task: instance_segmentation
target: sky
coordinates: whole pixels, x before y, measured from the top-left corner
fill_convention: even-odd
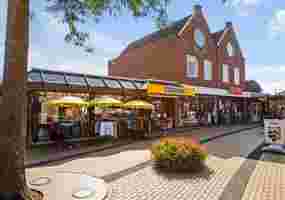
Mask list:
[[[168,10],[170,20],[174,21],[191,14],[193,5],[200,4],[207,19],[211,33],[224,28],[226,21],[232,21],[235,30],[246,61],[246,73],[247,79],[253,79],[258,81],[266,92],[274,93],[279,90],[285,90],[285,81],[284,77],[285,71],[284,46],[285,42],[285,1],[275,0],[253,0],[231,0],[225,5],[221,4],[221,0],[172,0]],[[64,35],[66,32],[66,26],[58,22],[58,18],[45,10],[47,0],[31,0],[31,9],[35,15],[32,20],[30,30],[29,69],[34,67],[39,68],[103,75],[107,75],[107,64],[109,60],[118,56],[123,49],[131,42],[142,37],[147,34],[156,30],[153,18],[147,17],[139,19],[135,19],[128,13],[124,13],[118,17],[111,17],[107,16],[101,19],[98,23],[90,22],[83,26],[82,28],[90,33],[90,43],[96,50],[91,54],[84,52],[82,48],[75,47],[64,42]],[[0,0],[0,73],[3,69],[5,32],[7,4],[8,0]]]

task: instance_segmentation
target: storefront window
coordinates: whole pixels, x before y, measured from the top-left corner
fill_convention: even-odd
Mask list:
[[[198,76],[198,61],[196,57],[190,55],[186,55],[187,65],[186,76],[190,78],[197,78]]]
[[[209,60],[205,60],[204,63],[204,79],[207,80],[212,80],[212,64]]]

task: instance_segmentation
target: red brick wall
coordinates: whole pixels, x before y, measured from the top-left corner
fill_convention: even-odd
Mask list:
[[[244,61],[241,55],[233,58],[227,58],[224,54],[224,48],[232,36],[231,32],[226,35],[219,48],[217,46],[210,34],[206,20],[201,13],[196,13],[192,18],[191,22],[182,33],[180,36],[172,36],[151,42],[147,43],[142,47],[130,49],[125,51],[109,65],[109,74],[115,76],[123,76],[137,78],[150,78],[174,81],[179,81],[188,84],[211,87],[227,88],[234,86],[233,82],[228,84],[223,83],[221,75],[222,73],[222,63],[229,64],[229,63],[236,67],[240,67],[241,77],[240,75],[241,83],[244,83],[245,75],[245,70]],[[199,61],[199,79],[190,79],[186,77],[186,54],[190,54],[197,57]],[[206,34],[206,46],[204,52],[195,47],[193,29],[198,28]],[[213,68],[213,81],[207,81],[203,80],[203,61],[207,59],[212,62]],[[231,80],[233,80],[233,70],[230,73]]]

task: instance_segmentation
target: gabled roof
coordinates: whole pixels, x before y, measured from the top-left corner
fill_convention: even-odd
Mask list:
[[[152,33],[148,35],[147,35],[141,39],[135,41],[128,45],[127,49],[126,50],[143,46],[144,45],[149,42],[152,42],[164,37],[166,37],[170,35],[174,35],[178,33],[183,27],[184,25],[191,16],[191,15],[188,16],[183,18],[158,31]]]
[[[213,33],[211,33],[211,36],[215,42],[215,44],[217,44],[222,36],[224,32],[224,29],[221,30]]]

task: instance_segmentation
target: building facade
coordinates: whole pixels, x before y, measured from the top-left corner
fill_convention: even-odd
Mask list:
[[[201,6],[197,5],[193,9],[193,14],[175,22],[166,28],[148,35],[143,38],[132,43],[116,58],[109,62],[109,75],[111,75],[149,79],[157,79],[184,82],[183,83],[196,86],[202,86],[212,88],[218,88],[232,90],[242,90],[244,86],[245,76],[245,61],[232,24],[228,21],[222,30],[212,33],[209,28],[206,18],[203,14]]]
[[[193,6],[193,14],[171,24],[165,28],[150,34],[128,45],[124,51],[116,58],[110,61],[108,67],[109,75],[114,76],[120,76],[153,80],[164,80],[176,82],[192,86],[196,92],[195,97],[170,99],[166,97],[161,96],[162,101],[169,101],[172,105],[172,117],[176,126],[183,126],[183,121],[189,121],[188,118],[199,118],[195,120],[205,123],[216,121],[214,123],[230,123],[233,121],[248,121],[251,117],[255,122],[259,120],[258,114],[250,117],[250,113],[259,113],[255,105],[251,106],[250,101],[247,94],[244,90],[245,84],[245,60],[236,35],[235,31],[231,22],[227,22],[221,31],[213,32],[209,29],[207,20],[200,5]]]

